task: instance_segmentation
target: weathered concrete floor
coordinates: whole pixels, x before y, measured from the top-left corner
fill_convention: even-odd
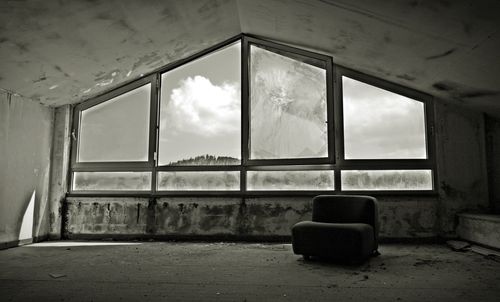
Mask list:
[[[291,252],[291,246],[286,244],[199,243],[149,242],[134,245],[102,246],[42,247],[34,245],[0,251],[0,301],[140,301],[144,300],[187,301],[414,301],[500,301],[500,263],[471,252],[459,253],[439,245],[383,245],[380,249],[382,255],[362,265],[350,266],[312,261],[307,263]]]

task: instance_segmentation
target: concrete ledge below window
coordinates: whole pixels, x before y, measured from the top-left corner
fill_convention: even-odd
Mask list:
[[[459,224],[458,222],[457,234],[460,238],[483,245],[495,248],[500,250],[500,215],[484,214],[462,213],[458,215]]]

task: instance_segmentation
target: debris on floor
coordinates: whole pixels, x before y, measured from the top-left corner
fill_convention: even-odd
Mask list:
[[[494,250],[479,246],[474,245],[472,246],[471,246],[470,250],[476,253],[484,256],[489,259],[499,262],[500,262],[500,252]]]
[[[53,273],[49,273],[49,276],[55,279],[62,278],[62,277],[66,277],[66,274]]]
[[[452,250],[457,251],[467,251],[468,249],[471,245],[470,243],[464,241],[452,240],[448,240],[450,241],[446,241],[446,243]]]
[[[412,265],[416,267],[423,266],[432,266],[436,264],[441,263],[442,261],[435,259],[421,259],[417,258],[417,261]]]

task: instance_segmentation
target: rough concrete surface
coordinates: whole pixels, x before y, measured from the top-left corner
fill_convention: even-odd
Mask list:
[[[500,249],[500,215],[475,214],[467,213],[463,213],[458,215],[457,235],[461,238],[470,241],[495,248]]]
[[[461,110],[455,106],[444,104],[436,103],[435,109],[436,145],[436,157],[438,181],[437,186],[439,193],[439,200],[437,204],[437,227],[442,237],[454,237],[456,225],[456,214],[466,211],[485,211],[489,207],[488,194],[488,185],[486,169],[486,151],[484,131],[484,116],[475,112]]]
[[[17,97],[0,91],[0,247],[4,244],[16,243],[20,239],[31,239],[31,237],[42,237],[48,234],[49,222],[48,216],[49,208],[48,197],[49,193],[50,169],[53,120],[53,109],[41,105],[35,102]],[[26,227],[24,236],[20,236],[23,223]],[[31,213],[26,209],[32,209]]]
[[[54,109],[54,127],[53,131],[51,173],[49,193],[50,192],[49,202],[50,206],[50,212],[49,216],[50,222],[50,227],[49,234],[50,238],[56,240],[61,238],[63,210],[63,203],[67,190],[68,178],[67,180],[70,159],[71,127],[71,109],[69,105],[65,105]]]
[[[162,236],[209,236],[213,235],[226,236],[253,236],[262,237],[290,236],[291,227],[297,222],[311,219],[311,197],[275,197],[242,199],[238,198],[207,197],[163,198],[156,199],[124,197],[67,197],[67,214],[66,237],[71,238],[89,239],[93,235],[113,237],[126,235],[144,238]],[[381,236],[396,238],[422,238],[435,236],[435,208],[436,198],[414,197],[386,197],[380,199],[379,209],[381,225]]]
[[[0,88],[11,90],[47,105],[59,106],[64,104],[75,103],[108,90],[156,69],[186,57],[240,33],[237,10],[234,1],[228,0],[152,1],[131,0],[39,1],[1,1],[0,9]]]
[[[88,246],[89,242],[80,242],[80,247],[61,241],[21,247],[0,251],[0,297],[2,301],[228,301],[457,301],[497,301],[500,294],[500,263],[473,253],[454,252],[442,245],[384,245],[380,247],[381,255],[361,265],[348,265],[322,262],[315,260],[306,262],[299,256],[293,254],[290,244],[199,243],[153,242],[129,242],[135,245]],[[58,247],[53,244],[64,244]]]
[[[486,115],[485,120],[486,142],[487,167],[488,173],[489,187],[490,207],[493,212],[500,215],[500,119],[496,119]]]
[[[1,1],[0,9],[0,87],[54,106],[78,102],[197,52],[242,32],[261,36],[281,42],[312,49],[332,56],[335,63],[395,82],[499,116],[498,98],[500,94],[498,49],[500,42],[498,13],[500,6],[496,0],[414,1],[319,0],[251,0],[142,1],[138,0],[32,1]]]
[[[311,213],[311,197],[289,197],[236,198],[208,197],[158,198],[152,201],[148,198],[100,197],[67,197],[67,222],[66,229],[68,238],[90,239],[85,235],[138,235],[142,237],[157,235],[191,236],[196,235],[276,236],[289,236],[291,227],[297,222],[310,219]],[[413,195],[377,196],[379,202],[380,232],[382,237],[405,238],[455,237],[456,214],[468,210],[482,210],[488,208],[488,196],[483,114],[475,112],[468,112],[454,105],[435,104],[435,137],[437,166],[435,170],[437,191],[439,195],[433,196]]]

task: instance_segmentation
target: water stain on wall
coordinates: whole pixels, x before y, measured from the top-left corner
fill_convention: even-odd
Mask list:
[[[432,87],[436,90],[450,93],[453,98],[458,100],[474,98],[489,96],[495,96],[500,94],[500,91],[486,90],[482,89],[478,89],[467,87],[463,87],[465,86],[449,81],[441,81],[433,84]]]

